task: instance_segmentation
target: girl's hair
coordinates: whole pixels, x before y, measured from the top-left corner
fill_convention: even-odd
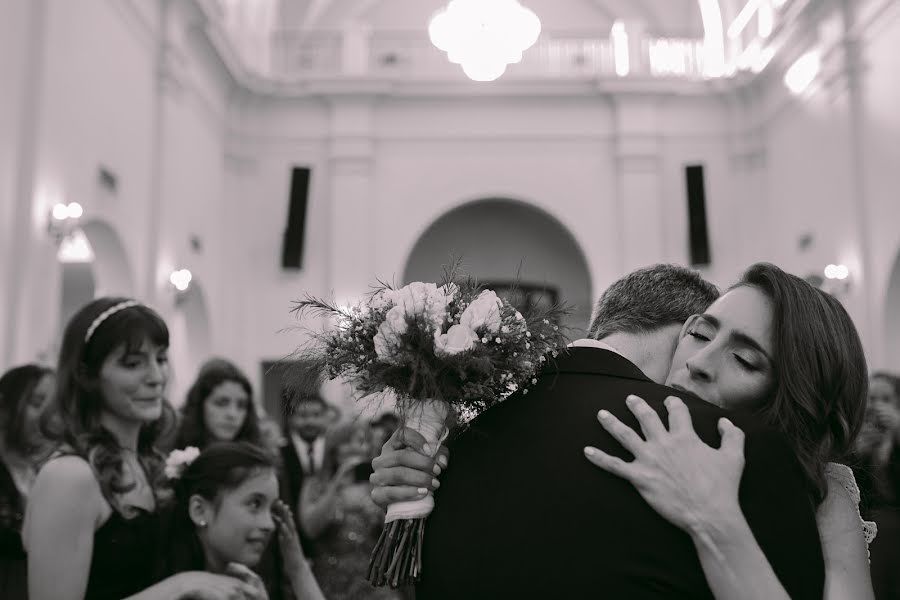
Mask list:
[[[336,426],[326,434],[325,445],[325,452],[321,474],[326,478],[330,479],[337,471],[340,466],[340,460],[339,455],[341,447],[350,442],[356,433],[361,432],[365,435],[371,447],[373,439],[373,433],[367,423],[359,420],[353,420]]]
[[[849,452],[862,424],[867,400],[867,368],[861,341],[851,318],[837,299],[771,264],[759,263],[750,267],[734,287],[752,286],[767,296],[773,306],[773,324],[775,387],[769,402],[759,409],[759,414],[764,421],[785,434],[792,445],[806,478],[809,489],[818,504],[828,492],[824,471],[826,462],[842,460]]]
[[[218,360],[203,367],[188,392],[186,401],[182,411],[182,418],[176,441],[176,448],[196,447],[202,450],[213,441],[206,425],[204,415],[204,404],[215,388],[226,382],[235,382],[243,388],[249,399],[245,420],[233,441],[238,442],[248,442],[255,445],[261,445],[262,441],[258,418],[253,400],[253,391],[249,380],[236,366],[223,360]]]
[[[6,448],[23,456],[28,456],[37,451],[33,440],[28,440],[24,419],[30,396],[41,380],[46,376],[54,374],[51,369],[35,364],[27,364],[10,369],[0,377],[0,439]]]
[[[246,442],[216,442],[209,445],[191,464],[184,468],[180,476],[172,484],[174,495],[164,520],[166,531],[163,539],[167,540],[168,546],[162,554],[161,577],[184,571],[205,569],[203,550],[189,514],[189,504],[191,496],[198,495],[210,502],[218,509],[224,493],[234,490],[251,477],[265,470],[275,469],[274,458],[262,449]]]
[[[45,436],[62,444],[66,452],[77,454],[87,460],[97,476],[101,491],[114,508],[119,508],[114,496],[132,490],[136,483],[124,481],[122,448],[114,435],[100,424],[105,403],[100,386],[100,371],[107,358],[118,348],[124,345],[126,353],[137,352],[145,341],[166,349],[169,344],[169,333],[165,322],[155,311],[139,303],[110,313],[106,312],[126,302],[127,298],[105,297],[90,302],[73,315],[65,328],[58,362],[54,411],[49,411],[42,423]],[[174,415],[164,402],[161,418],[141,427],[138,442],[138,456],[154,489],[162,482],[163,457],[155,447],[156,442],[174,422]]]

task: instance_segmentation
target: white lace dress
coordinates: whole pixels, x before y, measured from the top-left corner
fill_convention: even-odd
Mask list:
[[[825,471],[826,477],[840,484],[847,492],[851,498],[856,508],[864,534],[867,547],[875,539],[877,532],[876,522],[863,520],[859,511],[859,505],[861,497],[859,488],[854,475],[852,469],[845,465],[837,463],[827,463]]]

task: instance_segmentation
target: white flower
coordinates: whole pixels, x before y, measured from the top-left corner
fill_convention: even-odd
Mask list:
[[[516,320],[522,321],[524,318],[522,314],[520,312],[516,311],[515,316]]]
[[[408,324],[406,318],[406,314],[402,306],[393,306],[385,315],[385,320],[379,325],[378,332],[373,339],[376,355],[383,360],[390,362],[396,352],[400,342],[400,338],[408,329]]]
[[[496,337],[495,339],[495,343],[499,344],[501,343],[501,339],[500,337]]]
[[[164,473],[168,479],[176,479],[180,477],[184,469],[194,461],[200,453],[199,449],[193,446],[189,446],[182,450],[175,449],[166,457]]]
[[[537,383],[537,379],[536,378],[532,378],[531,382],[532,384],[536,384]]]
[[[490,290],[484,290],[479,295],[463,312],[460,318],[460,324],[465,325],[474,331],[482,327],[495,334],[499,331],[501,323],[501,316],[500,309],[502,305],[501,300],[497,297],[496,293]]]
[[[446,334],[442,334],[439,330],[434,333],[435,354],[439,356],[449,356],[472,349],[477,340],[477,335],[470,329],[462,325],[452,325]]]
[[[401,307],[409,317],[422,317],[431,329],[440,330],[447,316],[447,308],[450,298],[433,283],[413,282],[397,291],[395,298],[395,307]]]
[[[509,391],[514,392],[518,390],[518,385],[514,383],[510,383],[506,386]]]

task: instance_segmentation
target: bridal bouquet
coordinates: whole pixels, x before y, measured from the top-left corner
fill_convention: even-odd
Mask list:
[[[442,284],[415,282],[398,289],[382,284],[356,306],[343,307],[309,296],[295,304],[298,315],[311,312],[333,317],[335,328],[315,335],[310,346],[300,353],[306,369],[298,385],[312,389],[326,380],[340,377],[351,384],[359,396],[395,394],[402,424],[419,432],[436,451],[451,430],[458,429],[517,390],[526,395],[543,364],[565,346],[566,340],[557,323],[568,311],[559,305],[524,315],[490,289],[481,289],[473,279],[457,277],[455,269],[447,270]],[[394,587],[415,581],[420,573],[424,521],[435,505],[430,493],[421,500],[393,504],[388,508],[383,531],[370,560],[369,581],[374,585],[389,584]]]

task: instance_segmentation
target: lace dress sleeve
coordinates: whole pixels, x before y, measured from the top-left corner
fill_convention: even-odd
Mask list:
[[[877,533],[877,527],[875,521],[867,521],[862,518],[859,512],[860,492],[855,477],[851,468],[845,465],[836,463],[827,463],[825,471],[827,477],[840,484],[847,492],[851,498],[857,510],[867,546],[873,541]]]

